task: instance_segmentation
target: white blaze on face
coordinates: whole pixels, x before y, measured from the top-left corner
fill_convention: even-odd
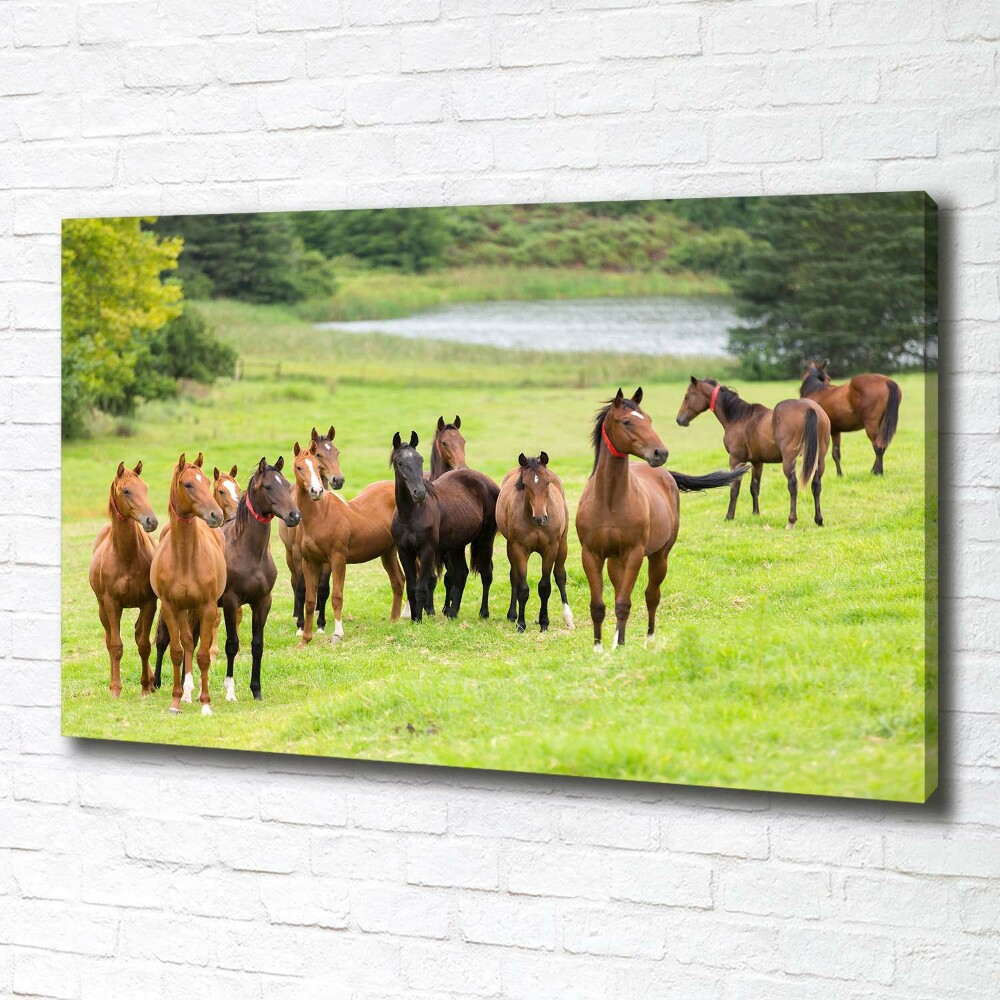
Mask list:
[[[636,419],[642,420],[645,419],[645,415],[641,413],[637,410],[632,412],[632,416]]]
[[[534,483],[537,484],[539,483],[539,479],[538,475],[535,475],[534,478]]]
[[[311,459],[306,459],[305,461],[310,473],[310,488],[315,491],[322,491],[322,483],[316,471],[315,465]]]
[[[238,502],[239,499],[236,486],[232,481],[227,481],[223,483],[223,487],[229,492],[234,502]]]
[[[196,472],[196,480],[200,482],[203,478],[201,474]]]
[[[281,482],[281,476],[275,472],[274,476],[275,482],[277,482],[280,486]]]

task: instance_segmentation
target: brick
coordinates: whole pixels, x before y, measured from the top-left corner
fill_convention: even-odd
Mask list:
[[[867,873],[863,875],[852,874],[845,877],[835,893],[839,898],[837,914],[841,919],[881,926],[896,926],[938,928],[954,925],[956,921],[957,893],[950,885],[916,877],[876,876]]]
[[[72,3],[47,0],[44,2],[20,4],[13,8],[13,44],[20,48],[58,46],[66,45],[72,40],[74,32],[74,9]]]
[[[547,76],[544,71],[524,70],[484,70],[464,72],[452,85],[450,92],[450,105],[456,117],[462,121],[503,120],[545,117],[548,110],[548,89]]]
[[[711,886],[713,870],[709,864],[698,861],[682,861],[666,853],[654,854],[622,854],[612,861],[612,897],[619,899],[669,906],[710,908],[713,903]]]
[[[655,77],[651,74],[630,69],[611,71],[568,71],[556,76],[552,84],[554,111],[560,116],[607,114],[636,111],[648,111],[653,107],[655,90]]]
[[[258,90],[256,97],[257,107],[267,129],[272,130],[315,127],[326,128],[339,125],[344,121],[344,91],[339,85],[315,81],[306,86],[298,83],[274,84]]]
[[[792,975],[816,975],[828,978],[852,980],[856,979],[884,984],[891,982],[895,971],[895,948],[891,938],[871,934],[854,935],[832,930],[824,926],[812,927],[788,927],[779,934],[779,959],[780,970]]]
[[[345,91],[346,115],[357,125],[390,124],[408,124],[414,122],[438,122],[444,116],[446,85],[438,79],[418,79],[411,82],[394,78],[383,80],[366,80],[349,84]]]
[[[630,813],[620,809],[603,809],[595,805],[582,808],[563,809],[559,816],[559,838],[567,843],[646,850],[656,848],[658,841],[658,823],[651,814]]]
[[[760,859],[768,856],[769,848],[767,821],[765,817],[745,817],[731,814],[726,816],[725,822],[717,822],[711,813],[684,811],[661,819],[660,826],[662,848],[673,852],[731,856]]]
[[[813,4],[802,3],[785,6],[742,4],[717,8],[711,17],[706,19],[708,50],[718,53],[748,53],[799,50],[806,48],[815,30],[815,9]]]
[[[513,171],[526,171],[559,168],[585,168],[597,166],[600,154],[594,142],[594,130],[592,125],[580,123],[552,123],[548,121],[542,123],[498,126],[494,133],[495,167],[500,170]]]
[[[157,3],[152,0],[131,3],[109,2],[83,3],[79,5],[77,15],[77,36],[81,44],[110,44],[132,42],[147,42],[155,40],[159,34],[159,25],[157,13]]]
[[[553,901],[477,893],[465,894],[458,902],[458,925],[462,940],[467,942],[523,948],[552,950],[557,947],[557,911]]]
[[[572,997],[576,1000],[605,1000],[610,996],[638,996],[628,990],[616,991],[611,989],[609,965],[607,959],[592,959],[586,956],[550,954],[541,955],[507,948],[501,956],[503,995],[511,1000],[536,1000],[540,997],[559,996]]]
[[[884,62],[881,72],[882,97],[885,102],[895,101],[912,106],[913,102],[920,101],[940,106],[945,101],[961,101],[969,94],[983,94],[994,84],[993,58],[983,54],[970,52],[960,56],[908,56],[904,54]]]
[[[799,105],[817,105],[872,104],[879,94],[879,64],[876,58],[854,57],[841,59],[820,59],[814,58],[774,59],[769,62],[766,75],[766,92],[769,104],[776,107]]]
[[[905,112],[873,111],[866,109],[837,117],[826,131],[829,137],[828,146],[830,153],[839,159],[866,159],[929,158],[937,155],[940,124],[933,111]]]
[[[412,989],[425,990],[435,996],[455,992],[461,995],[492,996],[500,992],[500,958],[477,948],[458,948],[447,943],[434,945],[405,945],[401,952],[403,978]]]
[[[237,0],[216,0],[208,5],[200,0],[160,0],[160,32],[187,38],[194,36],[220,36],[249,33],[254,27],[253,5]],[[335,6],[335,0],[331,0],[330,7]]]
[[[491,63],[491,45],[489,32],[481,25],[441,24],[430,27],[414,27],[404,29],[401,39],[401,68],[403,72],[424,72],[446,70],[483,68]]]
[[[562,850],[552,847],[543,848],[519,846],[507,850],[507,887],[510,892],[538,896],[557,896],[606,899],[610,892],[611,880],[607,863],[601,852],[583,852]]]
[[[944,0],[944,21],[945,31],[949,39],[959,40],[978,39],[994,41],[1000,39],[1000,14],[995,5],[988,3],[969,3],[956,0]]]
[[[449,937],[449,895],[434,889],[392,886],[381,883],[354,883],[350,890],[350,904],[351,920],[364,932],[443,939]]]
[[[948,830],[940,833],[900,832],[886,841],[887,866],[902,872],[929,875],[969,876],[993,878],[1000,876],[1000,857],[995,849],[995,837],[991,834],[962,830]]]
[[[702,121],[673,119],[666,125],[633,122],[611,123],[605,128],[602,141],[602,159],[605,163],[622,166],[691,163],[704,163],[708,157],[708,138],[707,127]]]
[[[309,77],[333,77],[339,80],[348,76],[368,75],[398,72],[400,58],[398,34],[381,31],[355,32],[340,31],[330,35],[314,35],[307,38],[306,60]]]
[[[499,852],[497,847],[459,839],[423,838],[409,838],[406,845],[406,879],[410,884],[477,889],[497,889],[499,885]]]
[[[600,51],[603,58],[644,58],[699,54],[702,50],[700,35],[701,19],[695,11],[684,9],[615,12],[604,15],[599,19]]]
[[[435,20],[440,15],[440,0],[386,0],[375,5],[365,0],[345,0],[345,14],[347,22],[355,25],[394,24]]]
[[[345,885],[334,880],[294,876],[261,876],[259,885],[260,897],[268,918],[272,924],[289,924],[342,930],[347,927],[350,908],[349,894]]]
[[[343,13],[342,4],[336,0],[310,0],[306,4],[295,0],[257,0],[257,28],[259,32],[276,31],[300,31],[338,27],[343,21]]]
[[[259,791],[260,813],[261,819],[283,823],[313,825],[325,827],[344,826],[347,821],[347,796],[332,789],[328,780],[310,778],[284,778],[281,783],[262,786]]]
[[[421,793],[421,789],[407,790],[397,788],[350,794],[348,798],[350,818],[355,826],[370,829],[414,833],[443,833],[447,825],[447,807],[444,800]]]
[[[147,88],[207,85],[213,78],[214,74],[209,47],[203,43],[174,43],[159,45],[138,45],[130,47],[124,57],[124,82],[127,87]]]
[[[664,940],[665,932],[661,917],[644,911],[602,907],[575,907],[567,910],[562,919],[563,946],[569,953],[605,955],[632,958],[661,959],[665,950]]]
[[[478,836],[501,837],[506,840],[546,842],[552,838],[553,812],[551,804],[545,800],[536,798],[520,799],[492,794],[475,793],[456,796],[449,800],[448,813],[450,831],[460,836]]]
[[[828,10],[827,44],[834,46],[861,46],[868,48],[879,46],[896,46],[924,42],[941,31],[939,10],[933,0],[912,0],[904,8],[890,0],[833,0]]]
[[[493,147],[489,133],[468,128],[457,131],[442,129],[435,131],[408,132],[398,135],[396,141],[396,159],[404,173],[462,173],[485,170],[493,165]]]
[[[765,916],[795,917],[817,919],[829,912],[831,888],[829,873],[820,871],[803,871],[748,864],[729,868],[719,877],[719,896],[722,908],[731,912],[739,912]]]
[[[532,67],[547,64],[594,62],[599,56],[599,36],[588,19],[572,18],[519,19],[499,26],[494,36],[494,47],[499,65],[503,67]]]
[[[718,116],[710,129],[710,148],[715,157],[723,162],[740,163],[770,163],[797,160],[817,160],[822,154],[821,126],[814,117],[792,117],[773,115],[768,117],[730,116]]]
[[[365,834],[344,832],[331,834],[314,834],[311,841],[310,858],[311,871],[316,874],[333,876],[337,878],[381,878],[401,882],[404,877],[404,857],[396,841],[392,837],[382,838]]]
[[[16,994],[60,998],[75,1000],[79,996],[80,984],[79,962],[76,956],[47,952],[31,949],[22,949],[15,954],[13,972],[13,989]]]
[[[216,78],[225,83],[278,82],[288,80],[302,71],[305,58],[304,47],[297,36],[289,36],[277,41],[264,37],[256,38],[225,40],[214,46]]]

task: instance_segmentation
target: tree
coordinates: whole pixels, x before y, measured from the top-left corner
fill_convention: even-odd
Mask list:
[[[730,330],[729,350],[741,359],[751,377],[792,377],[800,374],[803,360],[818,356],[830,359],[830,370],[843,374],[867,370],[889,371],[923,366],[925,359],[925,330],[935,322],[936,303],[930,294],[936,284],[935,257],[933,214],[933,207],[922,193],[780,197],[761,200],[751,232],[756,239],[735,282],[738,314],[749,324]]]
[[[62,261],[62,422],[63,437],[81,434],[88,411],[95,406],[112,413],[129,412],[143,388],[137,381],[137,370],[153,335],[181,310],[182,289],[178,284],[161,281],[162,274],[176,269],[181,240],[159,238],[152,232],[144,231],[138,218],[66,220],[63,224]]]

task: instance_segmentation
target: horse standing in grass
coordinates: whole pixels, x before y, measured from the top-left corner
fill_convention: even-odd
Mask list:
[[[238,469],[235,463],[228,474],[215,467],[213,473],[213,497],[222,509],[224,514],[225,523],[231,522],[235,518],[242,491],[236,479]]]
[[[590,588],[595,651],[600,652],[605,608],[603,597],[603,571],[606,562],[615,593],[616,629],[612,648],[624,644],[626,627],[631,609],[631,596],[643,559],[648,559],[648,583],[645,593],[648,616],[647,636],[653,635],[661,585],[667,571],[668,556],[676,540],[679,526],[679,491],[695,491],[729,485],[745,473],[745,469],[693,477],[662,469],[669,452],[652,427],[650,416],[640,409],[643,392],[639,387],[631,399],[624,397],[622,390],[597,413],[592,434],[595,459],[592,473],[582,492],[575,523],[582,546],[582,561]],[[645,465],[628,463],[630,454],[644,460]]]
[[[465,451],[466,439],[460,434],[461,422],[460,416],[456,415],[453,422],[446,423],[442,414],[438,421],[431,448],[431,462],[428,477],[433,483],[445,473],[452,470],[468,468]]]
[[[101,529],[95,541],[89,572],[90,585],[96,596],[110,661],[110,692],[117,699],[121,692],[120,666],[123,649],[120,627],[123,608],[139,608],[134,634],[141,662],[142,697],[146,697],[154,688],[149,662],[151,646],[150,633],[156,609],[156,596],[150,583],[150,569],[156,545],[150,536],[159,523],[149,504],[146,484],[140,479],[142,461],[129,471],[121,461],[110,487],[107,508],[110,523]]]
[[[398,547],[406,578],[407,594],[413,620],[419,622],[424,611],[433,616],[433,592],[438,561],[444,564],[446,601],[443,614],[457,618],[469,570],[465,557],[465,546],[471,544],[472,572],[478,572],[482,580],[483,590],[480,618],[489,618],[489,592],[493,575],[492,552],[496,529],[496,506],[499,488],[488,476],[470,469],[452,470],[432,483],[423,476],[423,457],[416,450],[418,436],[414,430],[407,445],[403,443],[398,431],[394,436],[390,463],[394,471],[396,513],[392,520],[392,534]]]
[[[896,432],[902,395],[899,384],[882,374],[862,374],[854,377],[847,383],[836,386],[832,384],[827,370],[829,361],[820,363],[814,360],[809,362],[800,389],[800,397],[809,398],[820,405],[829,418],[832,437],[832,453],[838,476],[843,476],[840,461],[840,433],[864,429],[873,447],[875,459],[871,472],[876,475],[883,475],[883,456]]]
[[[294,601],[293,614],[297,625],[298,635],[302,634],[304,623],[305,579],[302,572],[301,555],[298,545],[298,527],[288,527],[283,521],[279,526],[279,536],[285,547],[286,562],[290,575]],[[311,432],[311,441],[316,443],[315,459],[324,489],[341,490],[345,481],[339,465],[339,450],[334,446],[335,428],[331,425],[327,435],[319,435],[315,426]],[[326,566],[321,570],[317,588],[316,604],[317,608],[317,633],[325,632],[325,613],[330,591],[330,568]]]
[[[311,641],[318,583],[322,568],[329,565],[331,572],[331,602],[335,618],[335,629],[330,641],[339,643],[344,634],[342,619],[344,585],[347,565],[381,559],[392,589],[391,621],[396,621],[401,613],[404,580],[391,530],[394,509],[393,484],[388,481],[372,483],[350,501],[326,491],[320,474],[317,443],[312,441],[308,449],[302,449],[296,441],[294,465],[297,503],[301,513],[298,540],[305,583],[304,624],[299,646],[303,647]]]
[[[677,423],[685,427],[699,414],[707,410],[714,413],[724,429],[724,444],[734,468],[750,461],[753,470],[750,487],[754,515],[759,515],[760,480],[764,463],[781,463],[787,481],[790,498],[788,528],[793,528],[797,520],[797,502],[796,461],[802,455],[801,482],[804,487],[811,479],[816,525],[823,526],[820,499],[826,455],[830,440],[830,422],[825,412],[809,399],[783,400],[772,409],[763,405],[742,400],[737,392],[710,379],[700,380],[692,376],[677,417]],[[727,521],[734,518],[741,483],[738,479],[732,483]]]
[[[172,477],[169,498],[169,524],[154,555],[150,569],[150,581],[161,603],[161,613],[169,634],[169,645],[174,674],[173,697],[170,712],[179,712],[183,693],[181,667],[186,679],[192,672],[196,626],[200,633],[197,657],[201,678],[200,701],[203,715],[211,715],[208,677],[211,660],[210,648],[214,644],[219,620],[218,602],[226,586],[227,573],[221,532],[217,531],[225,519],[222,510],[212,497],[209,482],[202,472],[203,456],[200,452],[194,463],[188,463],[184,454],[180,455]]]
[[[505,476],[501,486],[496,508],[496,520],[499,531],[507,539],[507,553],[510,564],[511,598],[507,618],[516,623],[517,631],[525,632],[525,610],[529,592],[527,581],[527,562],[532,553],[539,553],[542,561],[541,577],[538,586],[540,603],[539,626],[543,633],[549,626],[548,605],[553,570],[562,601],[563,619],[568,628],[573,628],[573,617],[567,600],[565,563],[568,549],[568,512],[561,480],[548,466],[549,457],[543,450],[537,458],[527,458],[522,452],[518,458],[518,465]]]

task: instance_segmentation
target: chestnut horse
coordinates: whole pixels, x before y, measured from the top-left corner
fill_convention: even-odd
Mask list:
[[[184,454],[180,455],[172,477],[169,498],[169,530],[162,535],[150,568],[151,583],[161,603],[161,613],[169,634],[169,645],[174,674],[173,697],[170,712],[178,713],[183,692],[181,669],[186,677],[192,673],[196,626],[200,633],[197,657],[201,678],[200,701],[203,715],[211,715],[208,677],[211,660],[210,648],[214,644],[219,620],[218,602],[225,588],[227,576],[222,534],[217,530],[225,520],[222,510],[212,497],[209,482],[202,472],[203,456],[200,452],[194,463],[188,463]]]
[[[563,619],[568,628],[573,628],[573,618],[566,595],[566,562],[568,546],[568,511],[561,479],[548,467],[549,457],[543,450],[536,459],[520,453],[517,466],[504,477],[497,502],[496,519],[499,531],[507,540],[507,553],[510,564],[511,598],[507,618],[516,623],[517,632],[525,632],[525,610],[529,592],[527,581],[527,562],[532,553],[540,553],[542,564],[538,592],[540,603],[539,626],[543,633],[549,626],[548,606],[553,568],[557,586],[561,595]]]
[[[397,544],[406,579],[407,593],[412,619],[420,623],[424,611],[433,616],[433,595],[438,563],[444,564],[445,604],[443,612],[447,617],[457,618],[469,570],[465,557],[465,546],[471,544],[472,572],[480,574],[483,589],[480,618],[489,618],[489,592],[493,575],[492,551],[496,530],[496,503],[500,488],[488,477],[471,469],[458,469],[447,472],[432,483],[423,476],[423,457],[416,451],[418,436],[414,430],[407,445],[403,443],[398,432],[394,435],[390,464],[394,469],[396,513],[392,520],[392,534]]]
[[[317,442],[313,440],[308,449],[301,449],[297,441],[294,447],[294,465],[297,505],[301,513],[298,542],[305,582],[304,625],[299,646],[303,647],[311,641],[318,582],[322,569],[329,565],[331,572],[331,602],[335,619],[335,629],[330,641],[339,642],[344,636],[342,617],[344,585],[347,565],[361,563],[380,558],[389,580],[392,591],[391,621],[396,621],[401,613],[404,580],[391,530],[394,509],[393,484],[388,481],[372,483],[350,501],[325,490],[320,471]]]
[[[433,482],[445,473],[454,469],[468,468],[465,450],[466,441],[460,432],[461,424],[461,417],[457,414],[452,423],[446,423],[442,414],[438,421],[431,448],[431,460],[428,478]]]
[[[97,599],[100,618],[110,659],[110,690],[113,697],[118,698],[121,692],[120,666],[123,649],[120,627],[123,608],[139,608],[134,634],[141,662],[141,696],[146,697],[154,688],[149,662],[151,646],[150,635],[157,599],[150,583],[150,569],[156,545],[150,536],[159,523],[149,504],[146,484],[140,479],[143,464],[140,460],[132,470],[126,469],[124,462],[120,463],[110,487],[107,510],[110,523],[101,529],[95,541],[89,572],[90,585]]]
[[[863,374],[853,377],[848,383],[834,386],[827,371],[829,361],[820,363],[814,360],[809,362],[800,389],[800,396],[812,399],[823,408],[830,420],[832,437],[832,453],[838,476],[842,475],[840,460],[840,433],[864,429],[873,447],[875,459],[871,472],[876,475],[883,475],[883,455],[895,435],[902,395],[899,384],[882,374]]]
[[[696,477],[662,469],[669,452],[652,427],[650,416],[641,409],[642,389],[638,388],[631,399],[624,397],[622,390],[597,413],[592,434],[595,459],[592,473],[582,493],[576,517],[576,529],[582,545],[582,561],[590,588],[590,608],[594,631],[594,650],[600,653],[605,607],[603,596],[603,571],[606,562],[615,591],[616,629],[612,648],[623,644],[631,607],[631,594],[644,558],[648,559],[648,583],[645,593],[648,616],[647,637],[653,635],[661,585],[667,571],[668,556],[676,540],[679,526],[679,491],[693,491],[726,486],[745,474],[746,468]],[[629,455],[643,459],[646,464],[629,464]]]
[[[286,562],[290,575],[294,603],[293,613],[297,626],[297,634],[301,635],[304,624],[305,581],[301,565],[301,556],[298,546],[298,527],[288,527],[283,521],[279,526],[279,536],[285,547]],[[339,465],[339,450],[333,444],[336,429],[331,425],[327,435],[319,435],[315,426],[311,432],[311,441],[316,443],[315,457],[319,470],[321,480],[325,489],[338,490],[342,488],[345,481]],[[321,569],[317,590],[317,633],[323,633],[325,629],[325,612],[330,589],[330,571],[328,565]]]
[[[823,526],[820,499],[825,461],[830,439],[830,421],[822,409],[809,399],[783,400],[772,409],[757,403],[751,404],[741,399],[736,391],[711,379],[700,380],[692,376],[677,417],[679,426],[688,426],[691,420],[707,410],[713,412],[724,429],[724,444],[734,468],[750,461],[753,470],[750,487],[754,515],[759,515],[759,493],[763,464],[781,462],[790,494],[790,512],[787,527],[792,529],[797,521],[797,501],[796,462],[802,454],[801,481],[804,487],[811,479],[816,525]],[[731,485],[731,496],[726,520],[734,518],[741,482],[737,480]]]
[[[222,509],[224,514],[225,523],[232,521],[235,517],[242,492],[236,479],[238,469],[235,463],[228,474],[222,471],[218,467],[214,467],[213,497]]]

